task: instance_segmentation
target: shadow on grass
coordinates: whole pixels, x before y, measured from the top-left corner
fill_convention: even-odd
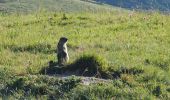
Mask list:
[[[5,86],[0,89],[0,95],[3,99],[4,100],[8,100],[11,96],[15,98],[16,99],[22,100],[27,98],[28,99],[35,96],[36,97],[40,96],[45,95],[47,96],[48,100],[57,100],[54,98],[61,98],[65,96],[63,94],[68,92],[72,89],[74,88],[79,84],[80,80],[80,79],[72,77],[69,78],[64,80],[55,77],[51,77],[44,75],[27,75],[29,76],[15,77],[6,83],[6,86]],[[20,95],[17,95],[18,94]]]
[[[106,69],[108,65],[104,59],[100,57],[92,55],[84,55],[82,56],[74,62],[70,64],[63,66],[58,66],[57,62],[50,61],[48,66],[44,68],[40,71],[40,74],[51,75],[63,76],[64,77],[74,75],[78,76],[93,77],[105,79],[116,79],[120,78],[122,74],[127,74],[136,75],[144,73],[144,70],[135,68],[121,68],[117,70],[113,71],[109,70],[111,69]]]
[[[89,69],[79,67],[79,68],[74,65],[76,64],[71,64],[63,66],[58,66],[58,63],[53,61],[50,61],[48,66],[47,66],[42,69],[41,68],[40,74],[47,75],[52,75],[61,76],[63,77],[75,75],[76,76],[85,76],[92,77],[96,75],[97,74],[97,70],[96,68],[93,72],[88,70]]]
[[[58,66],[57,62],[51,61],[50,61],[48,66],[44,68],[40,71],[41,74],[54,75],[68,76],[73,75],[80,76],[93,77],[104,78],[102,74],[105,73],[104,68],[105,66],[106,68],[107,63],[101,58],[97,56],[91,55],[83,55],[74,62],[70,64],[63,66]]]
[[[9,49],[14,52],[23,52],[38,53],[50,54],[54,52],[55,52],[55,50],[51,48],[53,47],[49,44],[35,44],[33,45],[23,46],[9,45],[5,45],[4,47],[5,49]]]

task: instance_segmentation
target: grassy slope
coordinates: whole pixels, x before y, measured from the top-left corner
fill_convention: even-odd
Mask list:
[[[19,0],[11,0],[13,1],[3,2],[5,3],[0,3],[0,11],[7,12],[11,12],[9,13],[14,12],[14,13],[16,12],[20,12],[25,13],[35,11],[33,12],[41,10],[56,11],[74,12],[80,12],[89,11],[87,12],[91,11],[106,10],[113,9],[111,8],[106,6],[102,6],[95,4],[90,3],[78,0],[20,0],[20,2],[17,1]]]
[[[170,17],[167,15],[163,15],[156,13],[150,14],[144,13],[146,14],[135,12],[130,14],[117,11],[113,12],[97,13],[66,14],[67,20],[62,20],[63,14],[61,13],[48,13],[44,12],[35,14],[21,15],[0,15],[0,55],[1,79],[8,79],[3,74],[11,70],[13,74],[27,75],[28,74],[37,73],[43,67],[47,65],[48,61],[52,60],[56,60],[56,55],[54,51],[56,47],[57,42],[61,36],[65,36],[69,38],[69,42],[68,42],[70,58],[72,62],[82,54],[85,53],[97,53],[108,60],[110,69],[117,70],[121,69],[121,67],[143,69],[144,73],[137,75],[123,74],[120,79],[113,81],[113,84],[105,85],[96,85],[84,86],[80,85],[69,92],[66,92],[68,97],[76,98],[76,95],[90,98],[110,98],[114,97],[119,98],[127,98],[131,99],[142,98],[162,98],[166,99],[170,98],[170,92],[168,92],[170,87],[170,77],[169,79],[170,71],[170,38]],[[2,80],[1,85],[5,85]]]

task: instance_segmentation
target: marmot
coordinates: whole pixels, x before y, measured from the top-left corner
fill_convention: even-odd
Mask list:
[[[58,62],[59,66],[66,64],[69,60],[69,57],[67,49],[67,42],[69,40],[65,37],[61,37],[58,43],[57,48],[57,54]]]

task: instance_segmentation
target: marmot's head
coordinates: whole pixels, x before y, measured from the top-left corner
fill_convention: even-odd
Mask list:
[[[61,37],[59,41],[59,43],[64,44],[69,40],[65,37]]]

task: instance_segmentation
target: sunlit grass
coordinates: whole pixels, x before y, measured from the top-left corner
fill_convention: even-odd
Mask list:
[[[81,94],[90,98],[95,98],[96,99],[101,97],[96,91],[101,92],[102,96],[101,98],[109,98],[117,96],[120,98],[124,98],[135,99],[140,97],[145,98],[152,99],[157,97],[160,98],[170,98],[170,93],[165,89],[169,89],[170,81],[169,74],[170,76],[170,32],[170,16],[157,13],[149,13],[129,12],[123,13],[114,11],[116,12],[94,13],[65,13],[65,15],[62,13],[51,13],[43,12],[35,14],[21,15],[0,15],[0,67],[3,68],[12,69],[12,73],[16,75],[38,74],[41,69],[46,66],[50,60],[56,60],[56,56],[55,51],[57,43],[60,37],[65,36],[69,39],[68,42],[68,49],[70,57],[70,63],[74,62],[81,55],[85,53],[94,53],[104,58],[108,61],[108,69],[115,71],[121,70],[123,68],[131,69],[134,68],[139,69],[145,72],[136,75],[132,75],[128,73],[121,74],[120,81],[124,83],[116,83],[116,85],[111,84],[107,87],[103,86],[89,86],[87,89],[81,86],[76,88],[70,93],[67,95],[73,95],[73,98],[77,98],[75,94],[80,92],[79,97]],[[125,88],[119,88],[116,86],[119,84],[125,85],[129,86]],[[114,90],[107,95],[101,88],[105,87],[106,91],[109,91]],[[161,88],[161,93],[155,91],[155,89],[159,89],[159,85]],[[144,93],[142,97],[140,93]],[[113,91],[118,91],[117,94]],[[88,93],[85,91],[90,91]],[[66,17],[66,19],[62,17]]]

